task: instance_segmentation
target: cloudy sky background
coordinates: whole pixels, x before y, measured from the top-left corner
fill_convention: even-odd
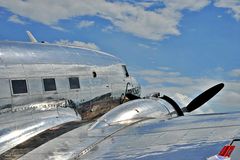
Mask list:
[[[180,105],[185,105],[193,98],[206,89],[220,82],[224,82],[226,86],[222,92],[206,105],[196,112],[222,112],[240,110],[240,16],[240,0],[234,0],[128,0],[20,0],[0,0],[0,40],[28,41],[25,30],[30,30],[38,40],[53,43],[70,44],[82,46],[108,52],[119,57],[127,64],[131,74],[135,76],[142,85],[144,94],[157,91],[175,98]]]

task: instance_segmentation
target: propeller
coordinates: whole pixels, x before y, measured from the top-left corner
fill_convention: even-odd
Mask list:
[[[217,94],[224,86],[223,82],[218,84],[210,88],[204,92],[202,93],[190,102],[186,107],[180,108],[176,102],[171,98],[165,95],[164,95],[160,97],[160,94],[153,94],[155,95],[151,97],[153,97],[160,98],[166,101],[172,105],[175,110],[175,111],[170,114],[175,113],[179,116],[184,116],[184,112],[191,112],[195,110],[204,104]],[[141,97],[136,96],[130,93],[126,93],[125,96],[126,97],[130,100],[141,99]]]
[[[182,111],[185,112],[191,112],[195,110],[211,99],[213,97],[225,86],[223,85],[225,84],[222,83],[218,84],[210,88],[198,96],[189,103],[186,107],[182,108]]]

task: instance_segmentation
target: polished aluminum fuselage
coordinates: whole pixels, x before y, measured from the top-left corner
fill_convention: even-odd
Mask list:
[[[2,42],[0,45],[0,83],[1,87],[0,94],[0,109],[11,109],[16,106],[23,105],[38,101],[43,101],[49,99],[66,99],[71,100],[80,107],[81,103],[87,102],[93,99],[110,93],[110,97],[115,100],[120,98],[125,92],[126,84],[129,83],[132,85],[128,85],[128,89],[135,88],[139,88],[137,82],[131,77],[126,77],[123,69],[121,60],[111,55],[97,51],[75,47],[70,47],[46,44],[39,44],[14,42]],[[16,79],[26,79],[27,83],[28,93],[25,94],[13,95],[10,80],[14,80]],[[56,82],[56,91],[45,92],[43,88],[43,84],[42,82],[43,78],[55,78]],[[68,78],[72,76],[79,77],[80,84],[80,88],[72,90],[69,87]],[[93,71],[98,75],[95,79],[93,76]],[[140,95],[140,89],[136,94]]]
[[[71,46],[66,46],[37,43],[9,42],[0,42],[0,121],[0,153],[1,153],[31,137],[47,129],[60,124],[78,119],[91,119],[99,115],[120,104],[124,95],[128,92],[140,96],[140,87],[134,78],[126,75],[126,70],[124,70],[124,65],[121,60],[109,54],[98,51]],[[19,94],[14,94],[12,84],[12,80],[26,80],[27,93]],[[44,91],[43,80],[47,78],[51,78],[55,79],[56,86],[56,90],[52,91]],[[68,77],[75,77],[79,78],[80,88],[75,89],[70,89],[69,84]],[[14,139],[23,134],[25,137],[20,139]]]

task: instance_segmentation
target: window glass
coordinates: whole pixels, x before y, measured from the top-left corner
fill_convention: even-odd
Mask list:
[[[69,80],[70,89],[76,89],[80,88],[79,79],[78,77],[70,77]]]
[[[56,86],[55,79],[53,78],[46,78],[48,79],[43,79],[44,86],[44,90],[47,91],[55,91],[56,90]]]
[[[14,94],[21,94],[29,92],[27,91],[27,87],[26,80],[11,80],[12,86],[13,95]]]

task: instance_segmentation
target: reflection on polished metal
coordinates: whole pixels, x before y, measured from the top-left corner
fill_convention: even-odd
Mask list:
[[[95,123],[90,127],[90,131],[92,129],[100,128],[113,125],[122,124],[129,124],[135,121],[148,118],[161,118],[166,119],[171,117],[170,113],[167,107],[160,102],[159,100],[144,99],[140,99],[138,100],[134,100],[130,102],[121,105],[107,113],[98,119],[96,123]]]
[[[233,137],[240,134],[240,127],[239,123],[240,119],[240,113],[226,114],[218,114],[183,116],[169,120],[157,119],[148,119],[129,124],[118,124],[105,127],[88,130],[91,124],[82,126],[60,136],[53,140],[48,142],[32,151],[20,158],[22,160],[34,159],[36,156],[40,159],[86,159],[90,160],[99,159],[103,159],[107,160],[118,159],[122,160],[129,159],[156,159],[185,160],[189,158],[192,159],[205,159],[219,152],[219,151],[224,145],[229,143]]]
[[[81,117],[71,108],[66,100],[56,100],[52,101],[48,101],[26,105],[13,107],[12,106],[12,110],[1,110],[0,117],[0,122],[1,126],[0,131],[0,153],[4,152],[16,145],[23,142],[28,139],[40,133],[45,130],[64,123],[72,121],[81,120]]]
[[[5,41],[7,42],[0,42],[1,54],[1,64],[43,64],[76,64],[94,66],[107,66],[121,63],[121,60],[116,57],[106,53],[98,51],[72,46],[72,47],[68,46],[64,46],[51,44],[31,43],[19,42],[11,42]]]
[[[126,68],[121,60],[109,54],[103,52],[71,46],[35,43],[11,42],[0,42],[0,87],[1,85],[0,95],[0,154],[9,149],[39,133],[54,126],[68,122],[83,119],[88,120],[103,114],[114,107],[120,104],[121,97],[125,92],[126,85],[129,84],[127,93],[140,96],[140,86],[134,78],[128,75]],[[78,87],[72,88],[70,83],[72,77],[79,81]],[[93,72],[97,75],[94,78]],[[48,82],[46,79],[50,79]],[[21,86],[18,84],[24,84]]]

